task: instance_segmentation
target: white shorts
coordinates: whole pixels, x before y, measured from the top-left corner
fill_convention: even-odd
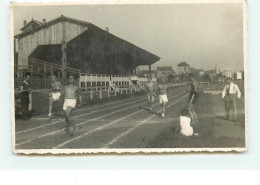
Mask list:
[[[52,92],[51,94],[51,98],[55,101],[59,100],[59,99],[61,95],[61,93],[59,92]]]
[[[163,94],[165,95],[159,95],[159,101],[161,105],[163,102],[166,102],[164,103],[168,102],[168,100],[167,95]]]
[[[76,101],[77,103],[76,99],[65,99],[63,106],[63,110],[67,110],[68,106],[69,107],[75,108],[76,106]]]

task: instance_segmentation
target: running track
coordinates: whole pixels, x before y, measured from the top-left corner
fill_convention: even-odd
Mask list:
[[[187,102],[188,95],[185,90],[185,87],[176,87],[171,89],[168,97],[169,101],[167,106],[165,119],[159,116],[160,106],[157,96],[153,107],[153,111],[149,111],[145,109],[147,106],[147,95],[142,95],[118,100],[79,108],[74,111],[72,115],[73,121],[78,125],[82,126],[82,129],[76,129],[74,136],[70,137],[64,132],[65,121],[61,118],[56,118],[48,121],[44,116],[32,118],[31,120],[25,122],[17,120],[15,127],[15,149],[83,149],[112,148],[147,148],[152,139],[162,132],[163,130],[171,127],[172,120],[177,119],[176,115]]]

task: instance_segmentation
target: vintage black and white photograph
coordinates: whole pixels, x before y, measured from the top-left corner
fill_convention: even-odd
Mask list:
[[[101,3],[97,4],[77,3],[10,3],[11,74],[12,98],[12,144],[14,153],[34,154],[91,153],[136,153],[140,152],[145,153],[216,151],[221,152],[233,151],[242,152],[247,150],[247,28],[246,1],[241,0],[231,1],[209,1],[199,3],[174,1],[166,3]]]

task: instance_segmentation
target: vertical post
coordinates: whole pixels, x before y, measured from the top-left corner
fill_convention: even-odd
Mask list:
[[[43,65],[45,66],[43,66],[44,68],[44,88],[46,88],[46,63],[45,61]]]
[[[151,65],[149,63],[149,77],[151,77]]]
[[[100,99],[102,99],[102,88],[100,88]]]
[[[29,106],[29,111],[33,110],[32,109],[32,92],[30,92],[29,95],[29,103],[30,101]]]
[[[108,98],[110,98],[110,87],[108,87],[107,92],[108,94]]]
[[[66,70],[67,66],[66,51],[66,27],[64,19],[64,18],[63,14],[61,17],[62,25],[62,77],[65,85],[66,79]]]
[[[53,74],[53,67],[52,62],[50,66],[51,74],[52,76]]]
[[[93,91],[91,87],[90,95],[90,99],[93,100]]]

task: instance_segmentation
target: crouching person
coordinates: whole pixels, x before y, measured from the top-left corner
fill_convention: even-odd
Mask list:
[[[186,109],[182,109],[180,115],[180,133],[185,136],[191,136],[193,135],[198,136],[198,133],[194,133],[193,128],[192,126],[191,128],[191,118],[189,116],[189,111]]]

